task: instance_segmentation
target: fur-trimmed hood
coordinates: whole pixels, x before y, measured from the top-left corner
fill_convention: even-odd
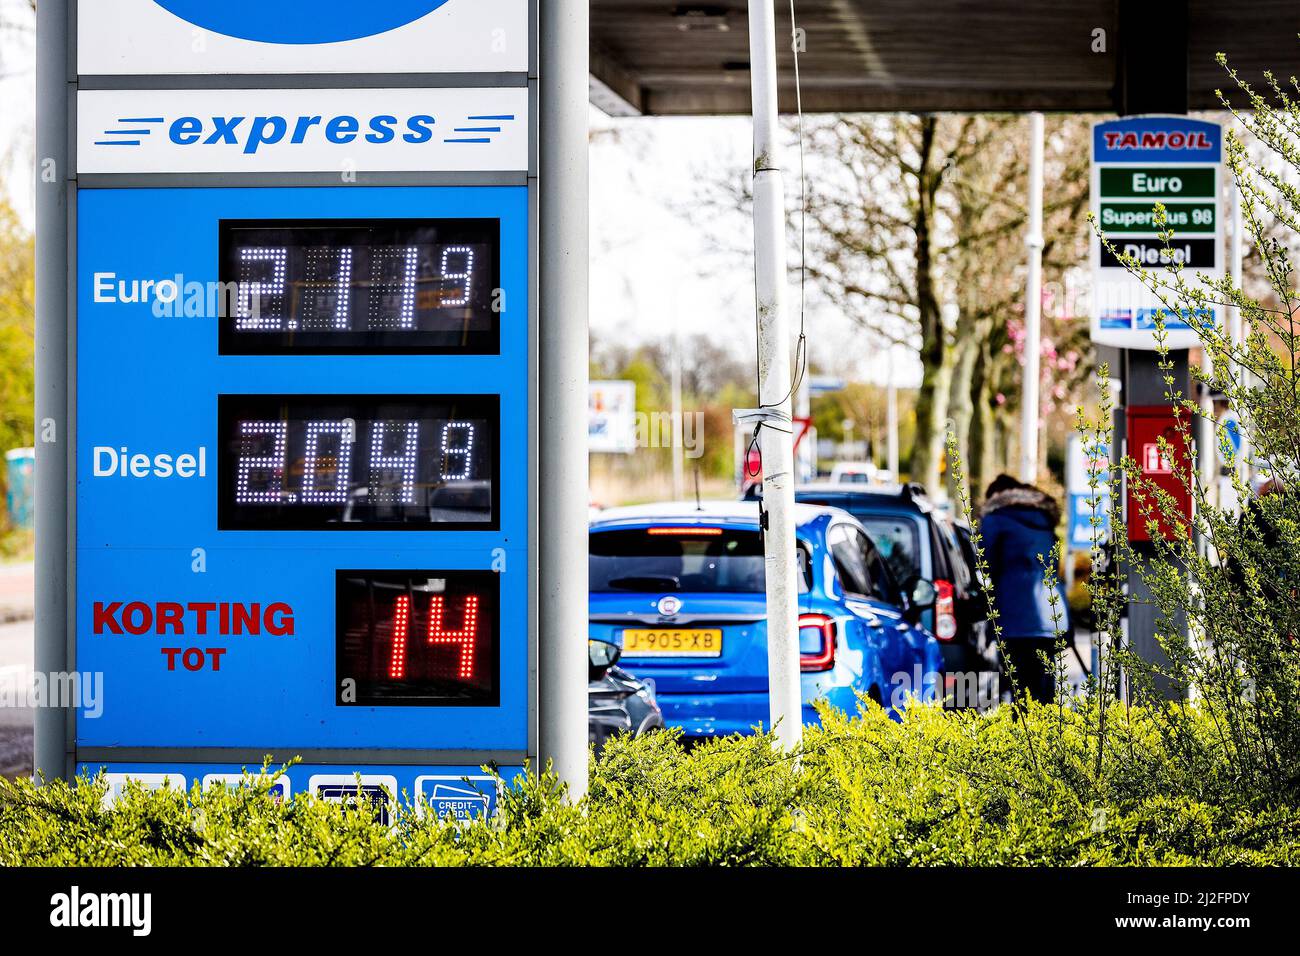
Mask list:
[[[1041,513],[1048,521],[1048,527],[1055,528],[1060,519],[1060,507],[1054,499],[1037,488],[1026,487],[1007,489],[990,496],[981,507],[981,516],[986,516],[996,511],[1015,508],[1022,509],[1030,509]]]

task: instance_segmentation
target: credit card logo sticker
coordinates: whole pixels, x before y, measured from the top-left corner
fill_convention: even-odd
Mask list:
[[[466,821],[482,816],[491,816],[495,811],[497,792],[497,779],[486,776],[464,777],[431,775],[418,777],[416,781],[417,809],[422,816],[426,811],[438,819]]]
[[[415,22],[445,5],[450,0],[385,0],[381,3],[364,4],[349,0],[161,0],[154,0],[160,7],[195,26],[234,38],[276,44],[319,44],[348,41],[383,34]]]

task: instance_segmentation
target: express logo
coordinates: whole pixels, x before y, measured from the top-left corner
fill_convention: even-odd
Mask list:
[[[385,33],[416,21],[445,5],[450,0],[386,0],[376,3],[359,3],[354,0],[165,0],[154,0],[160,7],[196,26],[234,38],[278,44],[318,44],[353,40]]]
[[[382,114],[366,117],[344,114],[330,117],[320,115],[210,116],[183,116],[172,119],[164,116],[139,116],[119,118],[112,128],[104,130],[104,139],[94,141],[96,146],[138,147],[156,133],[176,146],[231,146],[240,148],[245,155],[256,155],[262,148],[313,145],[346,145],[361,142],[378,145],[400,142],[416,145],[430,143],[439,135],[443,143],[457,145],[488,145],[517,117],[513,114],[481,114],[465,116],[440,131],[438,119],[429,114],[406,115]]]

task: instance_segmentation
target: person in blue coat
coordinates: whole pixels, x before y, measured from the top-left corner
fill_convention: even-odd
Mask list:
[[[1050,568],[1060,516],[1059,506],[1047,493],[1002,474],[989,485],[981,511],[980,535],[992,582],[993,597],[1007,658],[1012,670],[1017,695],[1026,694],[1041,702],[1051,702],[1055,695],[1055,674],[1039,655],[1054,661],[1058,630],[1069,635],[1068,606],[1063,589],[1058,585],[1055,613],[1060,616],[1059,625],[1054,619],[1052,592],[1044,581],[1045,562]]]

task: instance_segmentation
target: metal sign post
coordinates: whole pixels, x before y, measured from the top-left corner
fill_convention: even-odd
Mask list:
[[[547,525],[569,559],[585,528],[585,495],[573,491],[585,417],[585,80],[575,95],[566,65],[540,111],[538,12],[529,0],[438,0],[397,6],[288,0],[268,14],[251,2],[103,0],[41,6],[41,146],[55,177],[40,197],[40,268],[41,476],[38,668],[102,682],[102,695],[37,723],[37,766],[51,776],[106,770],[114,787],[127,780],[217,783],[263,763],[302,758],[281,783],[331,799],[354,799],[359,772],[365,797],[384,812],[402,791],[423,810],[456,815],[491,811],[497,791],[479,765],[519,768],[538,759],[538,523]],[[568,563],[550,598],[568,613],[547,621],[565,701],[556,764],[579,793],[585,776],[585,615],[585,579]],[[581,22],[556,22],[540,63],[587,47]],[[566,358],[539,362],[539,340],[563,343]],[[561,493],[538,495],[539,462]],[[72,112],[76,168],[60,132]]]
[[[1171,261],[1185,268],[1189,283],[1198,272],[1217,279],[1223,271],[1223,228],[1221,202],[1222,127],[1217,124],[1178,116],[1131,116],[1093,126],[1091,210],[1105,236],[1119,252],[1128,254],[1161,279]],[[1190,379],[1187,350],[1201,345],[1196,325],[1217,326],[1224,319],[1213,305],[1196,314],[1172,310],[1138,278],[1129,275],[1118,256],[1095,239],[1091,255],[1094,282],[1092,341],[1123,348],[1125,453],[1137,460],[1146,476],[1177,495],[1190,524],[1192,500],[1172,477],[1172,464],[1184,469],[1190,465],[1190,452],[1178,438],[1181,424],[1167,398],[1166,375],[1172,375],[1175,389],[1187,395]],[[1161,668],[1168,657],[1157,637],[1157,613],[1141,568],[1130,567],[1126,640],[1137,654]],[[1127,535],[1141,561],[1155,555],[1143,519],[1126,494]],[[1157,355],[1156,316],[1162,315],[1171,369],[1160,368]],[[1158,201],[1168,208],[1167,229],[1174,234],[1168,246],[1159,237],[1153,210]],[[1186,690],[1162,678],[1156,682],[1156,694],[1181,697]],[[1173,464],[1158,452],[1160,435],[1176,447]],[[1186,616],[1178,612],[1168,626],[1177,633],[1187,634]],[[1213,448],[1202,447],[1201,455],[1213,455]],[[1162,521],[1159,533],[1168,533],[1169,525]]]
[[[1031,486],[1037,482],[1039,456],[1041,350],[1043,221],[1044,114],[1030,113],[1030,149],[1028,203],[1028,231],[1025,238],[1028,255],[1027,281],[1025,307],[1025,362],[1022,389],[1020,460],[1020,479]]]

